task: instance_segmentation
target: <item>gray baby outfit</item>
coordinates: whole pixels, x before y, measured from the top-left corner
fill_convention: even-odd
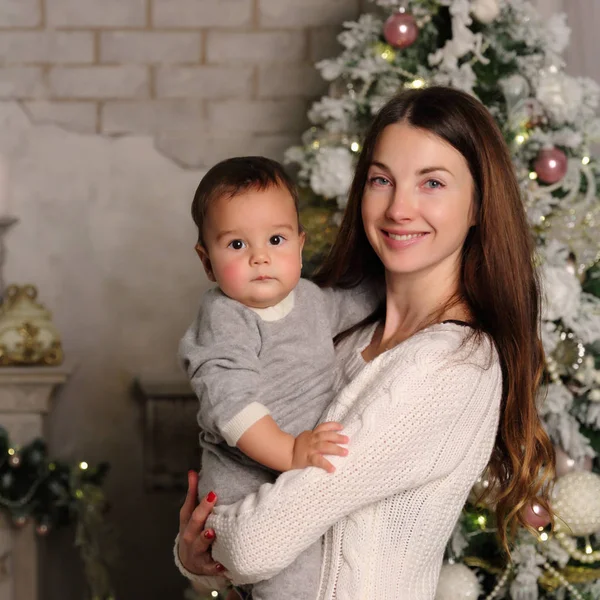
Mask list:
[[[282,430],[294,436],[314,428],[333,398],[334,356],[333,337],[364,319],[377,307],[377,297],[363,286],[349,290],[323,289],[302,278],[291,294],[276,307],[265,309],[252,309],[226,296],[216,287],[204,295],[199,314],[182,339],[179,348],[180,357],[200,402],[198,421],[201,430],[202,462],[199,484],[200,497],[215,489],[221,504],[231,504],[258,490],[261,484],[274,481],[278,473],[250,459],[235,446],[244,431],[265,415],[270,414]],[[251,587],[253,600],[314,600],[317,595],[321,563],[321,541],[306,549],[291,565],[271,579],[260,582]]]

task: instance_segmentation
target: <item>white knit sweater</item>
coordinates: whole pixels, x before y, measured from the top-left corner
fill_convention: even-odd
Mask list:
[[[236,504],[216,507],[207,524],[217,532],[212,557],[226,566],[235,583],[251,583],[270,577],[292,562],[305,548],[325,534],[324,559],[318,600],[433,600],[444,550],[471,487],[489,460],[497,429],[502,383],[498,357],[489,338],[464,344],[469,328],[449,323],[432,326],[365,364],[359,352],[368,344],[374,328],[370,327],[343,341],[339,351],[338,386],[344,386],[322,420],[340,421],[350,439],[348,457],[330,457],[337,470],[332,475],[315,467],[287,472]]]

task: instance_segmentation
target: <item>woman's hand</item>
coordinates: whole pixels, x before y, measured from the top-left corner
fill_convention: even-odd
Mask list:
[[[224,574],[225,568],[220,564],[215,562],[211,557],[210,548],[215,538],[215,532],[210,529],[204,529],[205,522],[212,511],[217,498],[215,493],[211,492],[198,504],[197,495],[198,474],[191,470],[188,474],[188,489],[185,501],[180,510],[179,543],[178,547],[179,559],[185,569],[194,574],[204,576],[215,576]]]

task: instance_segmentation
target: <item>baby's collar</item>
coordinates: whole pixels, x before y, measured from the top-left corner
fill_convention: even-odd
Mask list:
[[[253,311],[264,321],[270,322],[282,319],[286,316],[294,309],[295,299],[294,289],[285,298],[275,305],[267,308],[262,308],[246,307]]]

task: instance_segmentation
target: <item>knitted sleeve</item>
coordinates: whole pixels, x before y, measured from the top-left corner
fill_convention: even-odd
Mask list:
[[[258,399],[260,368],[258,357],[260,349],[260,337],[254,315],[239,304],[226,297],[217,290],[210,290],[204,297],[198,317],[186,332],[179,345],[179,357],[200,403],[198,417],[201,428],[222,437],[230,445],[234,447],[245,430],[270,412]]]
[[[431,340],[423,348],[413,348],[408,345],[400,360],[391,360],[385,354],[366,366],[358,377],[340,393],[336,403],[351,405],[342,423],[350,440],[347,457],[328,457],[337,469],[332,475],[313,467],[281,474],[274,484],[263,484],[258,491],[235,504],[216,507],[207,524],[217,532],[212,557],[226,566],[235,583],[251,583],[270,578],[293,561],[298,555],[340,519],[365,506],[401,492],[447,476],[465,460],[471,446],[482,433],[483,423],[490,423],[490,411],[498,409],[500,370],[495,360],[486,369],[476,362],[455,360],[457,345],[444,343],[435,337],[424,336]],[[483,435],[495,435],[492,430]]]
[[[368,283],[363,283],[356,287],[348,289],[336,288],[321,288],[320,292],[325,305],[333,335],[334,336],[346,330],[360,322],[374,312],[381,300],[373,285]]]

